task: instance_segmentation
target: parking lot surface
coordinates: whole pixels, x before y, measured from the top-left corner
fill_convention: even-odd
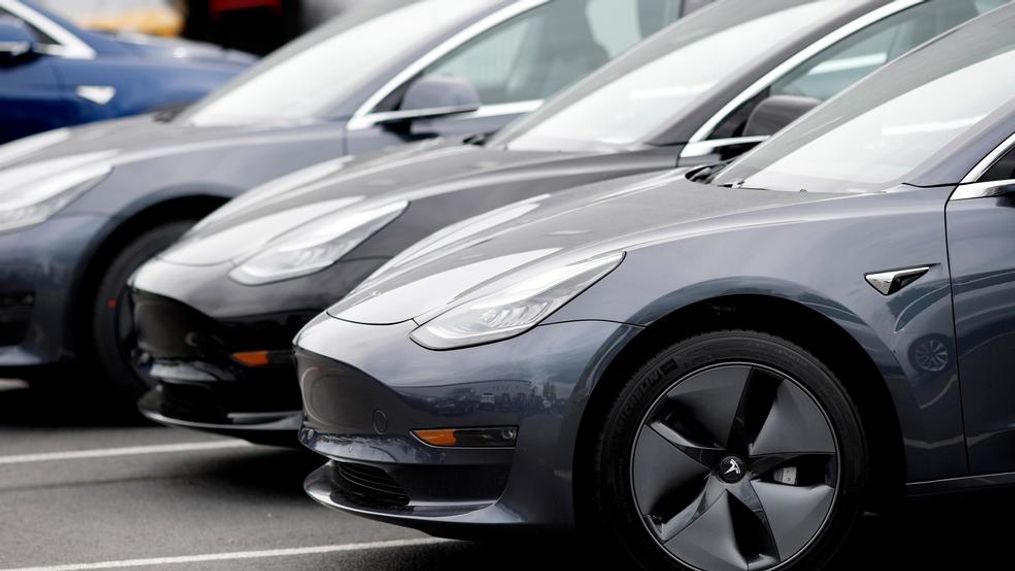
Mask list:
[[[249,445],[237,440],[160,427],[97,413],[103,406],[61,389],[31,390],[18,383],[0,383],[0,569],[66,570],[119,568],[138,569],[353,569],[480,569],[561,568],[595,564],[580,541],[507,540],[499,545],[438,540],[416,532],[360,519],[320,507],[302,494],[302,478],[322,461],[307,452]],[[962,561],[965,569],[1007,561],[1010,534],[1015,528],[1004,515],[1015,502],[1012,496],[993,494],[904,506],[895,517],[868,517],[842,565],[844,569],[874,568],[888,562],[902,569],[947,567],[950,561]]]

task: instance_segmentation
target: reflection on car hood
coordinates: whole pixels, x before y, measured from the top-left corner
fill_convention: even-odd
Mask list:
[[[351,159],[338,159],[302,170],[252,190],[213,213],[192,230],[175,246],[162,255],[163,260],[183,265],[212,265],[239,258],[261,247],[270,240],[312,219],[343,208],[370,208],[450,192],[489,189],[497,185],[514,184],[539,177],[549,165],[575,159],[585,155],[541,152],[519,152],[465,145],[452,141],[433,140]]]
[[[234,149],[272,142],[283,142],[287,140],[304,140],[307,135],[301,127],[257,126],[196,127],[170,122],[157,122],[151,114],[48,132],[0,146],[0,177],[10,170],[25,167],[32,163],[76,157],[87,154],[101,154],[106,162],[116,166],[198,152],[209,153],[221,149]]]
[[[717,187],[690,182],[684,177],[685,171],[669,171],[662,174],[644,175],[575,189],[540,200],[538,207],[501,225],[478,232],[417,258],[387,266],[327,312],[334,317],[361,323],[388,324],[414,319],[422,323],[456,303],[497,286],[500,280],[512,280],[564,264],[612,252],[629,250],[656,241],[730,230],[759,223],[778,223],[780,206],[833,198],[838,195],[797,193]],[[755,213],[766,211],[764,222]]]

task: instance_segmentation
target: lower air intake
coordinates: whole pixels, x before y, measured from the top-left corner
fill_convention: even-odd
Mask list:
[[[349,499],[365,507],[388,508],[399,508],[407,506],[410,499],[406,491],[382,469],[354,463],[341,462],[336,464],[335,479],[338,489]]]

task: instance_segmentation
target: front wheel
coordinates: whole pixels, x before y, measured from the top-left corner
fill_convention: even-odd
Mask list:
[[[98,375],[121,395],[134,402],[154,385],[154,381],[143,372],[137,363],[135,330],[129,304],[127,282],[130,277],[142,264],[171,245],[196,222],[187,220],[163,223],[135,237],[113,257],[100,281],[92,304],[91,337],[94,360]]]
[[[817,569],[831,562],[861,514],[867,485],[867,449],[857,409],[836,376],[809,352],[784,339],[754,331],[723,331],[686,339],[662,351],[626,382],[598,436],[595,460],[595,527],[642,567],[706,570]]]

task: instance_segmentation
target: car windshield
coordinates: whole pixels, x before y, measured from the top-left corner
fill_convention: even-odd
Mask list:
[[[924,165],[936,162],[937,154],[1014,99],[1015,83],[1015,9],[1003,9],[986,15],[903,58],[839,96],[727,168],[716,177],[714,184],[792,191],[835,192],[877,192],[906,181]]]
[[[422,0],[392,9],[392,0],[384,0],[357,5],[332,22],[281,49],[216,93],[178,117],[177,121],[203,126],[261,123],[301,123],[330,119],[340,102],[362,88],[362,82],[381,70],[416,51],[419,43],[440,30],[469,22],[496,5],[496,0]],[[405,5],[404,0],[393,5]]]
[[[527,119],[517,123],[489,142],[491,146],[503,145],[514,150],[583,150],[637,146],[646,142],[663,127],[676,121],[695,102],[705,98],[725,79],[733,77],[767,55],[769,50],[788,41],[794,34],[835,18],[844,11],[855,7],[855,0],[728,0],[702,10],[671,26]]]

